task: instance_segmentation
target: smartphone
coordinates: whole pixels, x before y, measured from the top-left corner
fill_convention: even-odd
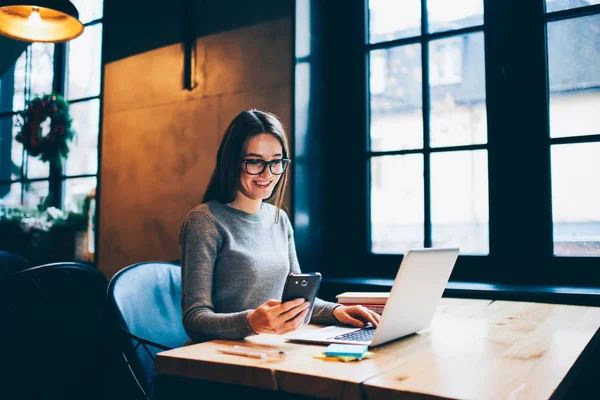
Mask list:
[[[314,301],[319,288],[322,276],[317,272],[315,273],[303,273],[299,274],[291,273],[287,277],[282,296],[282,302],[293,300],[299,298],[304,298],[305,300],[310,302],[309,310],[304,320],[303,324],[308,324],[311,317],[314,305]]]

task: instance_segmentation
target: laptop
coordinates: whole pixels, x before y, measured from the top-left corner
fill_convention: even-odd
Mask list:
[[[288,340],[294,342],[328,344],[333,343],[366,345],[373,347],[386,343],[417,332],[428,327],[433,317],[453,269],[459,253],[459,248],[429,248],[425,249],[413,249],[406,252],[402,260],[380,320],[377,327],[369,326],[362,328],[343,326],[332,326],[310,331],[292,333],[283,337]]]

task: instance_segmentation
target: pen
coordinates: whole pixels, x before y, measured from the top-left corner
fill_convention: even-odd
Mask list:
[[[277,350],[259,349],[255,349],[244,346],[238,346],[237,344],[233,346],[234,349],[241,350],[247,350],[249,349],[254,350],[260,353],[264,353],[273,356],[284,356],[288,354],[285,351],[281,350]]]
[[[258,349],[255,351],[262,353],[273,356],[278,356],[280,357],[286,355],[288,354],[284,351],[276,350]],[[236,345],[234,345],[233,348],[238,350],[247,351],[248,347]]]
[[[267,354],[265,352],[249,351],[238,349],[218,349],[218,351],[225,354],[236,355],[246,356],[247,357],[259,359],[265,359],[267,358]]]

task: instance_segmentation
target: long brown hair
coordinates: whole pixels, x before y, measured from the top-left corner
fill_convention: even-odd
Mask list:
[[[241,161],[245,144],[251,138],[260,134],[269,134],[278,139],[283,149],[283,158],[289,158],[289,149],[286,132],[281,121],[274,114],[254,109],[242,111],[234,118],[226,129],[217,154],[216,166],[202,201],[204,203],[211,200],[217,200],[224,204],[232,202],[235,198],[240,185]],[[271,196],[266,200],[271,200],[277,208],[275,220],[277,222],[279,218],[279,214],[283,201],[283,197],[286,186],[289,169],[286,169],[273,190]]]

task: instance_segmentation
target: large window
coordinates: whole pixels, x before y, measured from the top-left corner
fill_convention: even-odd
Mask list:
[[[366,48],[369,60],[369,133],[371,250],[375,253],[404,253],[408,248],[438,246],[460,246],[462,254],[489,254],[488,219],[487,127],[483,17],[483,0],[449,2],[441,0],[407,1],[369,0],[368,5],[368,38]]]
[[[53,206],[69,210],[80,210],[86,196],[94,195],[97,184],[99,135],[101,100],[101,61],[103,0],[73,0],[86,29],[81,36],[65,44],[52,44],[32,43],[0,81],[0,205],[13,206],[36,207],[45,201],[50,191],[56,194]],[[15,140],[20,121],[20,113],[34,96],[48,94],[52,92],[62,94],[70,104],[70,112],[76,134],[70,148],[69,155],[61,171],[50,170],[49,164],[27,154],[22,145]],[[50,129],[42,125],[42,136]]]
[[[451,280],[540,285],[600,285],[600,161],[600,0],[535,0],[516,2],[489,0],[367,0],[349,7],[313,0],[309,35],[299,32],[312,40],[311,79],[296,82],[297,94],[301,89],[312,113],[298,122],[303,130],[303,145],[316,151],[300,177],[313,184],[315,179],[322,182],[314,194],[296,184],[295,200],[303,196],[312,207],[302,221],[314,234],[300,237],[299,256],[327,276],[393,278],[407,249],[418,247],[460,246],[461,251]],[[324,245],[319,257],[309,257],[320,242]]]

